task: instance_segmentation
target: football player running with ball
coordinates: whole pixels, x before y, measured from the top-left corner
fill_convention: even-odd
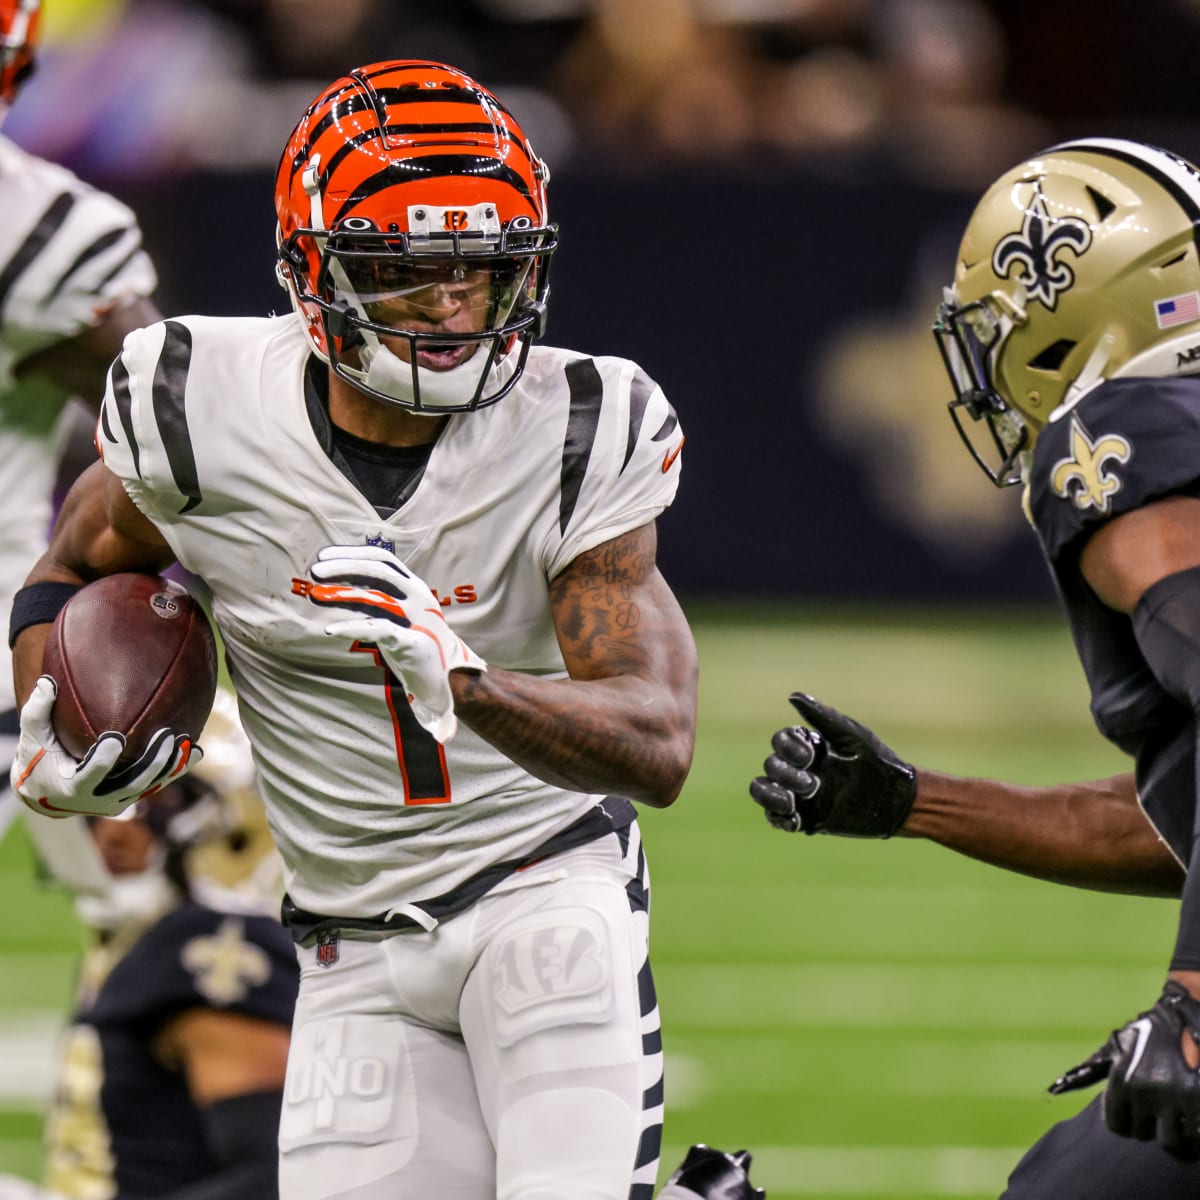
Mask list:
[[[1038,790],[914,769],[863,726],[808,695],[792,695],[804,724],[780,730],[752,794],[776,828],[862,837],[924,836],[976,858],[1042,878],[1105,890],[1182,897],[1176,944],[1161,997],[1051,1086],[1058,1093],[1108,1080],[1102,1096],[1042,1139],[1016,1168],[1004,1195],[1010,1200],[1162,1200],[1200,1193],[1200,869],[1193,854],[1197,830],[1197,714],[1200,702],[1200,346],[1200,173],[1168,152],[1128,141],[1097,139],[1058,145],[1005,174],[985,194],[971,219],[934,329],[956,391],[949,409],[969,447],[997,485],[1025,485],[1026,506],[1055,580],[1091,692],[1091,708],[1100,732],[1134,759],[1133,775]]]
[[[105,375],[127,332],[160,318],[149,297],[158,283],[135,217],[124,204],[84,183],[65,168],[31,155],[0,134],[0,416],[0,612],[6,624],[16,588],[45,547],[58,462],[69,427],[67,402],[74,396],[95,407],[103,393]],[[40,0],[0,0],[0,122],[34,68],[41,16]],[[0,671],[0,768],[5,777],[16,746],[17,715],[7,663]],[[5,785],[0,794],[0,836],[20,808]]]
[[[277,318],[173,318],[130,336],[110,375],[97,435],[102,456],[69,493],[48,550],[27,580],[15,645],[17,694],[35,698],[48,622],[72,587],[119,570],[158,571],[176,559],[207,584],[286,877],[285,919],[298,945],[301,979],[280,1130],[280,1193],[289,1200],[648,1198],[656,1176],[663,1101],[659,1017],[647,955],[648,882],[633,802],[666,808],[681,791],[693,754],[697,666],[691,630],[655,564],[655,521],[676,492],[682,431],[665,394],[631,361],[533,345],[545,324],[549,261],[558,236],[546,213],[547,169],[501,101],[463,73],[438,63],[395,60],[353,70],[315,98],[284,149],[277,180],[278,271],[295,311]],[[79,765],[31,718],[13,774],[23,798],[69,811],[114,814],[162,777],[186,770],[190,748],[182,737],[115,791],[92,758]]]

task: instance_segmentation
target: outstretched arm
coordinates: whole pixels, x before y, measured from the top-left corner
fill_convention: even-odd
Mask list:
[[[1038,788],[957,776],[912,767],[866,727],[809,696],[797,692],[791,700],[807,724],[779,729],[772,741],[774,752],[764,763],[765,774],[751,783],[751,794],[777,828],[860,837],[920,836],[987,863],[1045,880],[1098,890],[1153,896],[1179,896],[1184,878],[1182,867],[1159,838],[1139,806],[1132,775]]]
[[[899,836],[922,837],[981,861],[1048,881],[1102,891],[1161,897],[1179,897],[1185,876],[1185,871],[1156,833],[1139,806],[1132,774],[1079,783],[1029,787],[981,779],[969,779],[918,769],[916,803]]]

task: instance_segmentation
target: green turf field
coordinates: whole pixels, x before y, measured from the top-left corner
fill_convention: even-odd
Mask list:
[[[1047,1098],[1044,1085],[1157,995],[1173,935],[1173,904],[1097,895],[1024,880],[911,841],[872,843],[784,835],[769,829],[745,792],[776,728],[791,719],[786,693],[800,687],[861,718],[917,762],[1031,783],[1112,774],[1124,764],[1091,727],[1081,674],[1057,615],[1015,611],[850,617],[804,611],[717,612],[697,607],[692,612],[702,653],[701,724],[696,762],[684,795],[673,809],[642,817],[653,877],[653,951],[664,1021],[668,1105],[664,1173],[694,1140],[755,1151],[754,1178],[774,1200],[810,1197],[909,1199],[996,1197],[1019,1154],[1050,1123],[1075,1111],[1084,1100]],[[74,940],[67,903],[33,886],[25,843],[12,835],[0,849],[0,1169],[33,1176],[38,1169],[38,1116],[28,1097],[45,1069],[32,1059],[68,996]]]

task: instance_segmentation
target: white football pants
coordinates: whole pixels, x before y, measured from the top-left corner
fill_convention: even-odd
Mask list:
[[[649,1200],[657,1172],[663,1101],[659,1016],[649,969],[645,866],[636,825],[541,862],[515,874],[477,904],[434,928],[366,940],[342,936],[334,964],[320,967],[313,948],[300,947],[301,977],[280,1129],[280,1198],[289,1200]]]

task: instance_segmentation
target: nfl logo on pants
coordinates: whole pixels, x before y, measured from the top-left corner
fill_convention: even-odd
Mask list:
[[[338,961],[339,955],[339,935],[337,931],[320,933],[318,937],[315,952],[316,962],[323,967],[330,967]]]

